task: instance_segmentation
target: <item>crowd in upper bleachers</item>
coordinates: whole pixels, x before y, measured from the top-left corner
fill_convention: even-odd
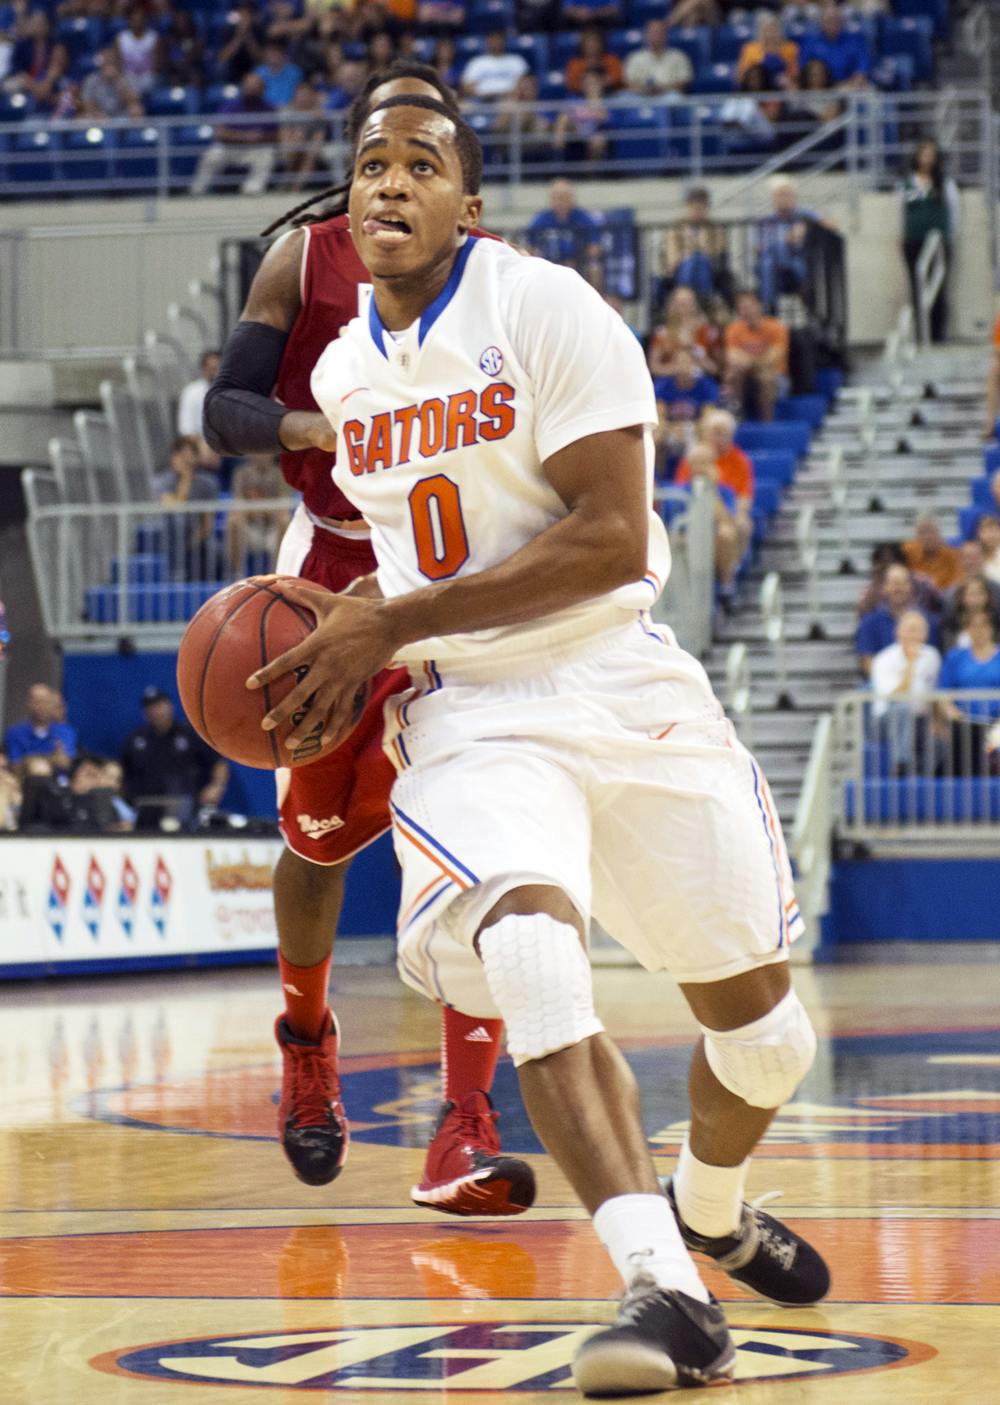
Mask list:
[[[724,94],[718,118],[732,140],[752,151],[836,118],[848,93],[871,86],[901,90],[933,80],[933,41],[948,32],[948,0],[823,0],[818,4],[774,4],[773,10],[721,0],[454,0],[195,0],[9,0],[0,6],[0,123],[36,117],[104,119],[238,114],[244,120],[217,133],[214,156],[198,170],[200,188],[207,188],[235,147],[255,148],[244,188],[253,194],[279,173],[284,184],[300,186],[327,176],[324,145],[330,138],[333,114],[344,112],[371,71],[400,56],[430,61],[477,111],[480,135],[501,139],[516,120],[522,131],[522,159],[603,160],[623,127],[644,121],[643,104],[684,95]],[[257,133],[245,119],[265,116]]]

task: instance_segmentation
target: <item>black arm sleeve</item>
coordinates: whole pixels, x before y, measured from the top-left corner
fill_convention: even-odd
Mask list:
[[[270,393],[275,384],[289,334],[264,323],[241,320],[230,335],[222,352],[220,368],[206,395],[203,410],[203,434],[212,449],[224,455],[277,452],[283,449],[277,430],[288,409],[272,399]]]

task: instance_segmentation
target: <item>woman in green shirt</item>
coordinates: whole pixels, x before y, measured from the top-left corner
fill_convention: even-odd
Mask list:
[[[901,191],[901,222],[902,248],[909,275],[916,326],[920,329],[916,266],[926,238],[934,230],[940,231],[944,243],[945,279],[929,311],[930,340],[937,343],[945,340],[947,316],[946,288],[952,249],[958,226],[959,199],[956,184],[944,175],[941,155],[937,143],[932,140],[923,140],[917,146]]]

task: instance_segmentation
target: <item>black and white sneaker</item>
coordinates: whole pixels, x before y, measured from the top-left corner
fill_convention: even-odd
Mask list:
[[[580,1346],[572,1366],[573,1380],[584,1396],[626,1396],[686,1388],[699,1388],[731,1380],[735,1367],[735,1351],[722,1310],[714,1298],[707,1305],[681,1291],[661,1287],[652,1277],[641,1273],[634,1278],[622,1300],[614,1325],[591,1336]]]
[[[780,1221],[762,1210],[759,1202],[743,1203],[740,1229],[731,1236],[712,1238],[698,1234],[685,1224],[678,1210],[670,1178],[664,1178],[661,1183],[674,1211],[684,1243],[689,1250],[707,1256],[720,1269],[758,1295],[780,1306],[808,1307],[822,1300],[830,1290],[830,1272],[825,1260],[808,1242]]]

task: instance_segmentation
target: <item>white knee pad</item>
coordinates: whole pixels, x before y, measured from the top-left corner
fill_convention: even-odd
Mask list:
[[[508,1050],[516,1066],[573,1045],[604,1030],[594,1011],[590,965],[575,928],[546,914],[506,916],[480,933],[479,948],[489,989],[506,1024]]]
[[[790,1099],[813,1062],[816,1049],[816,1037],[808,1015],[795,992],[791,991],[767,1014],[752,1024],[729,1031],[715,1031],[702,1026],[706,1058],[713,1073],[722,1085],[749,1105],[765,1109],[778,1108]]]

